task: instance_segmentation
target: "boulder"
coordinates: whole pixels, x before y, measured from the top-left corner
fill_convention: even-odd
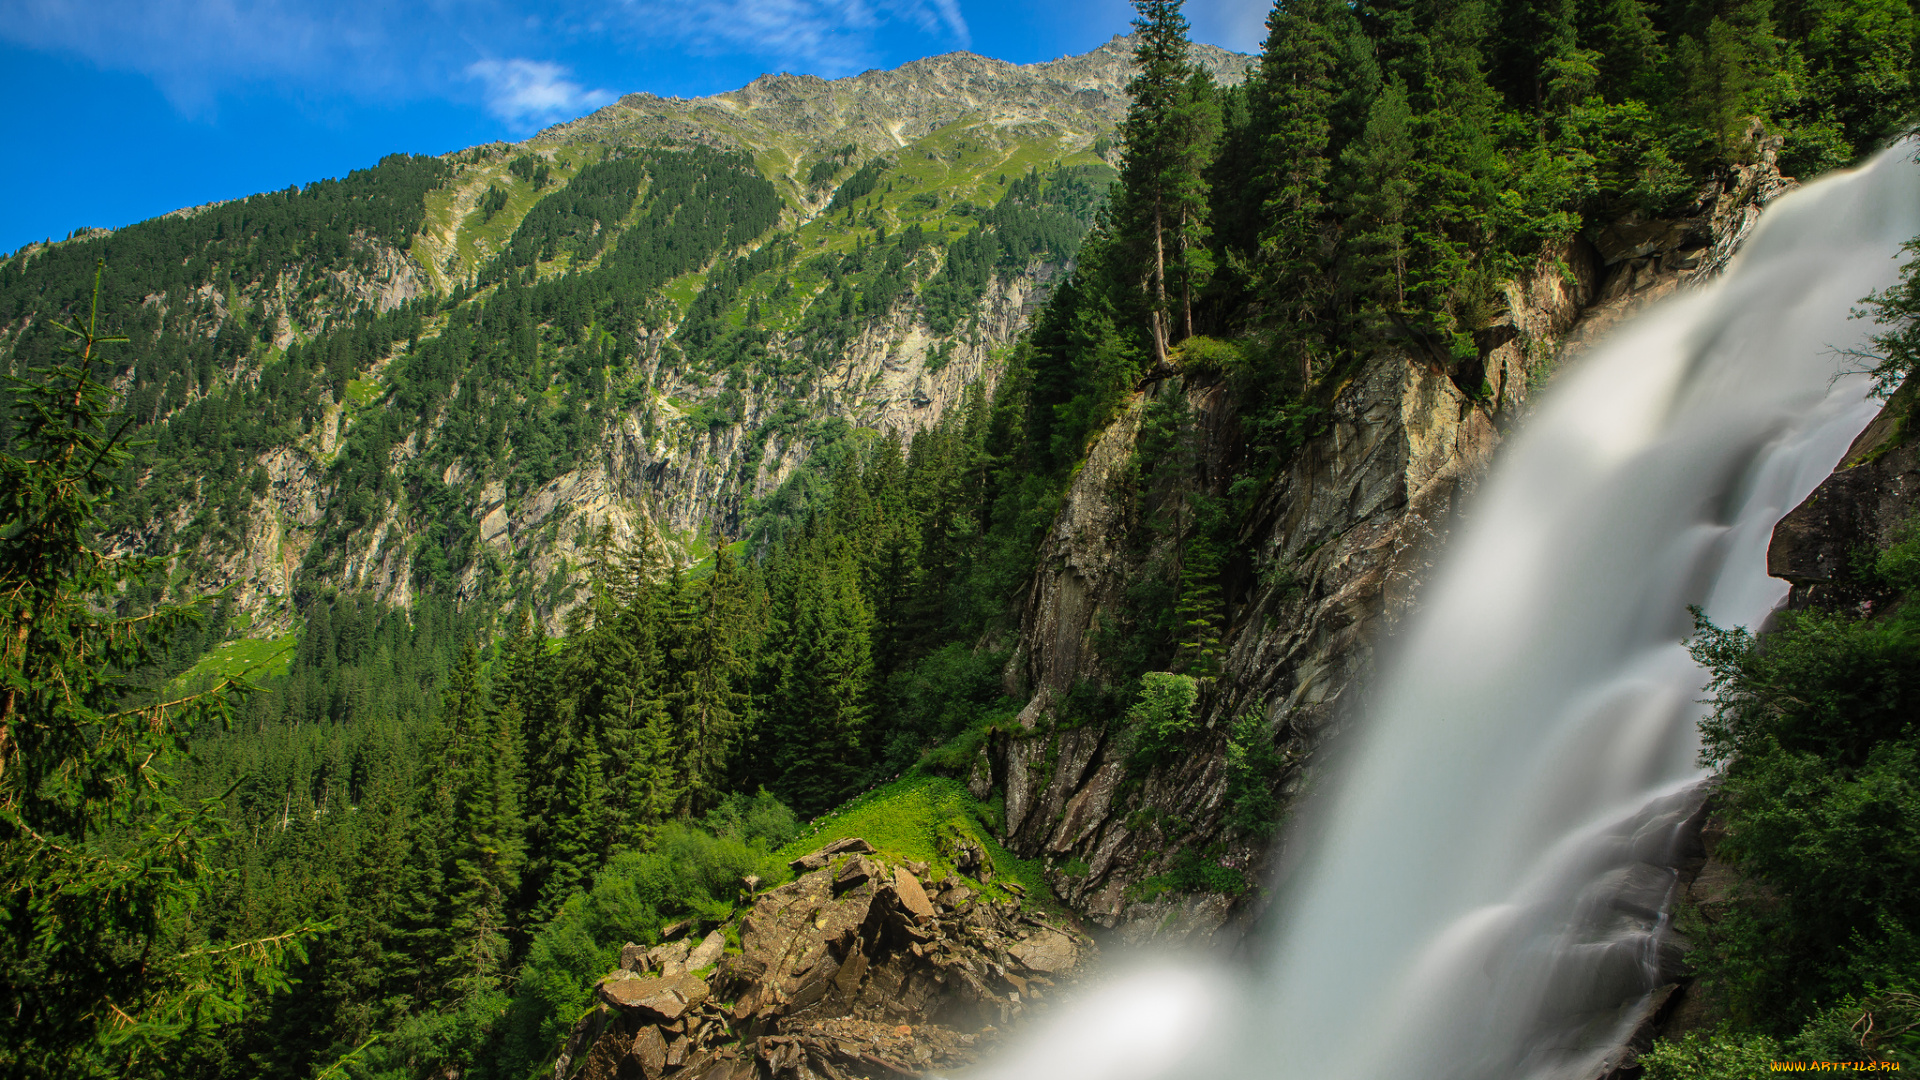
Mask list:
[[[585,1024],[570,1041],[565,1080],[820,1080],[929,1075],[965,1068],[978,1050],[975,1032],[990,1038],[1020,1019],[1034,1004],[1075,982],[1089,943],[1013,901],[984,901],[949,876],[941,895],[960,892],[971,898],[964,911],[947,911],[932,903],[920,876],[860,851],[848,851],[838,873],[825,867],[761,894],[738,924],[741,952],[726,956],[724,931],[646,951],[668,967],[651,977],[620,971],[599,985],[600,1013],[608,1018],[596,1044]],[[711,983],[674,967],[708,963],[717,958]]]
[[[653,1080],[663,1073],[667,1064],[668,1050],[666,1040],[658,1026],[649,1025],[641,1030],[632,1043],[628,1058],[637,1065],[648,1080]]]
[[[932,920],[936,913],[933,905],[916,877],[905,868],[898,868],[894,875],[894,889],[902,908],[910,914],[917,923],[924,924]]]
[[[709,933],[696,948],[692,950],[685,960],[685,968],[690,971],[696,971],[716,963],[725,951],[725,937],[721,931],[716,930]]]
[[[790,861],[789,868],[796,874],[803,874],[824,869],[829,861],[829,857],[823,850],[809,853]]]
[[[835,878],[833,886],[836,893],[851,889],[878,877],[880,873],[879,866],[862,855],[855,855],[845,865]]]
[[[873,853],[874,848],[862,838],[848,837],[834,842],[822,848],[791,861],[789,866],[797,875],[825,868],[833,856],[848,852],[859,854]]]
[[[1072,967],[1078,956],[1078,949],[1068,936],[1052,929],[1044,929],[1031,937],[1010,947],[1007,953],[1029,970],[1049,974],[1062,971]]]
[[[693,975],[682,974],[653,978],[630,978],[601,983],[600,994],[602,1001],[645,1023],[673,1023],[709,997],[709,988],[704,981]]]
[[[646,952],[646,968],[658,971],[662,974],[677,974],[687,969],[685,962],[691,948],[687,941],[678,941],[654,947]]]
[[[642,972],[647,969],[647,947],[629,942],[622,947],[619,967],[623,970],[633,972]]]

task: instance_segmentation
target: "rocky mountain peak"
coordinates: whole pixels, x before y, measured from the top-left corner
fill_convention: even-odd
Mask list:
[[[1117,126],[1127,110],[1126,83],[1133,73],[1133,36],[1122,34],[1088,53],[1023,66],[962,50],[912,61],[892,69],[876,69],[837,79],[787,73],[764,74],[738,90],[688,100],[633,93],[587,117],[547,132],[547,136],[631,139],[634,135],[686,139],[712,133],[701,140],[744,147],[759,144],[775,133],[824,145],[852,143],[868,155],[889,152],[963,118],[982,118],[999,125],[1047,124],[1068,130],[1097,131]],[[1223,85],[1243,82],[1255,58],[1209,45],[1194,44],[1193,61]]]

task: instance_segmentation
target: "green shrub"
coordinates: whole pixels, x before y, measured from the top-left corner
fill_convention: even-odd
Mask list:
[[[1769,1074],[1771,1062],[1783,1059],[1781,1048],[1774,1040],[1763,1035],[1737,1035],[1722,1032],[1703,1037],[1691,1032],[1678,1041],[1659,1040],[1649,1052],[1639,1058],[1646,1080],[1751,1080]]]
[[[1251,887],[1244,874],[1218,862],[1219,851],[1202,852],[1189,848],[1180,852],[1167,873],[1146,878],[1127,890],[1126,899],[1137,902],[1149,902],[1166,893],[1213,893],[1236,897]]]
[[[1239,344],[1197,334],[1181,342],[1174,350],[1176,358],[1187,370],[1206,373],[1223,373],[1238,370],[1245,362],[1245,353]]]
[[[1897,534],[1894,543],[1876,557],[1874,564],[1875,573],[1884,585],[1902,593],[1920,592],[1920,515],[1904,524]]]
[[[1823,1007],[1850,997],[1905,989],[1920,966],[1920,767],[1920,621],[1905,609],[1875,620],[1818,612],[1791,613],[1759,646],[1745,630],[1722,630],[1702,621],[1692,652],[1712,673],[1712,714],[1703,724],[1703,759],[1725,766],[1720,801],[1727,834],[1719,853],[1739,866],[1743,880],[1726,913],[1713,922],[1699,964],[1702,975],[1724,998],[1737,1022],[1781,1038],[1800,1029]]]
[[[1179,747],[1193,726],[1198,694],[1198,682],[1190,676],[1167,672],[1149,672],[1142,676],[1140,695],[1126,716],[1134,742],[1129,761],[1130,768],[1143,769],[1162,764]]]
[[[1279,803],[1274,790],[1284,774],[1289,759],[1275,747],[1273,736],[1259,712],[1249,712],[1236,719],[1230,729],[1226,756],[1227,777],[1226,796],[1228,807],[1226,822],[1229,828],[1241,833],[1263,835],[1272,827],[1279,811]]]
[[[1004,695],[1000,679],[1007,655],[1004,650],[978,650],[958,641],[928,653],[890,676],[884,689],[887,715],[899,718],[896,729],[883,753],[882,775],[900,772],[928,754],[923,764],[937,772],[961,776],[993,723],[1010,717],[1019,705]]]

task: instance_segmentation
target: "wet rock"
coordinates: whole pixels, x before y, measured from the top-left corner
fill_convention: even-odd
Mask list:
[[[1768,574],[1791,583],[1790,607],[1870,613],[1894,598],[1884,585],[1860,570],[1856,552],[1883,550],[1920,506],[1920,441],[1912,437],[1920,385],[1912,382],[1900,389],[1850,447],[1842,463],[1807,499],[1783,517],[1775,528],[1768,551]]]
[[[1658,919],[1667,906],[1677,884],[1677,873],[1673,868],[1637,863],[1603,875],[1593,886],[1614,910],[1648,920]]]

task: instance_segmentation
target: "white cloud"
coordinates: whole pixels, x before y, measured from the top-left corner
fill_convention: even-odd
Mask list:
[[[955,0],[715,0],[694,4],[669,0],[625,0],[631,17],[650,32],[707,53],[744,51],[767,57],[770,61],[833,75],[854,72],[871,61],[874,36],[888,23],[908,23],[927,34],[945,38],[966,49],[972,41],[969,28]]]
[[[488,59],[475,62],[466,68],[467,77],[485,82],[487,110],[511,125],[523,129],[574,117],[612,102],[618,96],[606,90],[587,90],[569,78],[571,69],[556,64],[519,58],[502,60]]]

